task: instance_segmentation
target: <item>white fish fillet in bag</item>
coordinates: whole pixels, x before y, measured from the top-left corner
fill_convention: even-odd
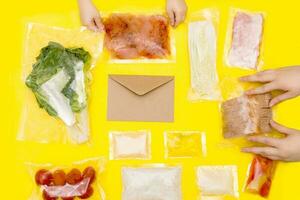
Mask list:
[[[132,168],[126,167],[122,169],[123,189],[122,200],[182,200],[181,187],[181,167],[168,167],[136,168]]]
[[[205,20],[201,21],[197,21],[189,23],[189,29],[188,36],[189,40],[188,42],[189,46],[191,79],[191,90],[189,94],[189,98],[191,101],[204,100],[220,100],[221,96],[218,85],[218,76],[216,66],[216,31],[213,22],[209,20]]]

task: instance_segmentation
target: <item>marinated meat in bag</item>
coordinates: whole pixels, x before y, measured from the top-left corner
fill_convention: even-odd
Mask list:
[[[267,197],[269,193],[272,181],[272,179],[276,165],[276,162],[267,158],[261,157],[263,156],[256,155],[253,159],[251,164],[249,170],[248,178],[246,184],[246,191],[254,193],[258,193],[259,195],[263,197]]]
[[[233,25],[232,42],[228,57],[228,61],[230,65],[242,67],[251,69],[255,69],[257,65],[258,58],[260,53],[260,48],[261,40],[263,29],[263,15],[259,13],[253,14],[248,14],[244,12],[237,12],[236,16],[235,14]]]
[[[170,50],[169,31],[168,22],[167,18],[161,15],[154,15],[146,16],[142,15],[120,14],[111,14],[108,18],[104,20],[104,24],[106,33],[105,40],[105,45],[109,51],[113,54],[113,57],[121,59],[133,59],[137,58],[142,57],[153,59],[158,58],[164,58],[170,54]]]
[[[272,117],[272,111],[269,106],[269,102],[271,99],[271,94],[267,93],[268,94],[264,94],[248,96],[244,95],[227,101],[222,103],[223,127],[223,134],[224,138],[230,138],[245,135],[259,133],[266,133],[271,131],[271,127],[270,127],[269,123]]]

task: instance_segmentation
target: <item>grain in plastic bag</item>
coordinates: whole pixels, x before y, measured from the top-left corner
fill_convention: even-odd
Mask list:
[[[27,30],[25,38],[25,46],[23,56],[23,74],[22,84],[28,88],[19,88],[24,96],[23,107],[21,114],[20,126],[17,138],[20,140],[26,140],[46,143],[51,142],[63,142],[70,141],[73,143],[83,143],[88,141],[90,132],[89,125],[88,103],[89,101],[89,85],[91,77],[90,70],[95,64],[102,51],[103,41],[103,34],[98,33],[94,33],[84,28],[76,29],[67,29],[39,24],[29,23],[27,26]]]
[[[150,166],[148,167],[122,167],[122,181],[123,185],[122,200],[158,199],[163,200],[182,200],[181,183],[181,167],[161,166]]]
[[[221,197],[228,196],[228,195],[233,197],[238,198],[239,194],[238,193],[238,187],[237,168],[236,166],[226,165],[224,166],[199,166],[197,169],[197,183],[200,193],[200,199],[208,197]]]
[[[176,56],[175,41],[172,28],[171,28],[167,17],[159,13],[151,13],[147,14],[136,12],[132,13],[118,12],[107,14],[106,15],[103,22],[106,32],[104,44],[110,55],[110,63],[167,63],[176,61]]]
[[[217,68],[216,64],[217,58],[217,26],[219,19],[219,15],[218,11],[211,9],[205,9],[198,13],[193,14],[191,21],[188,26],[188,41],[190,64],[190,90],[188,95],[188,99],[192,101],[207,100],[220,100],[221,98]]]
[[[206,137],[204,132],[196,131],[167,131],[164,133],[165,153],[165,157],[168,158],[181,158],[196,157],[205,156],[206,154]]]
[[[101,186],[101,177],[104,170],[105,162],[106,162],[104,158],[91,158],[85,160],[79,161],[68,165],[56,166],[52,164],[43,164],[27,163],[29,168],[33,183],[33,191],[29,199],[32,200],[37,200],[76,199],[90,199],[105,200],[105,194],[103,189]]]
[[[248,95],[244,94],[244,92],[254,87],[257,87],[257,85],[247,83],[243,83],[239,82],[237,78],[231,79],[232,78],[227,78],[222,81],[223,102],[221,102],[220,107],[221,118],[220,118],[222,126],[221,129],[223,138],[219,144],[221,148],[225,147],[236,148],[247,147],[255,145],[255,143],[248,141],[247,137],[253,135],[262,135],[274,137],[279,137],[280,135],[271,130],[270,121],[274,116],[274,109],[270,108],[269,103],[272,97],[270,93],[261,94],[257,95]]]
[[[246,183],[244,189],[247,193],[248,192],[260,195],[262,197],[267,197],[270,191],[273,177],[276,169],[277,162],[261,156],[259,155],[254,155],[253,159],[250,165],[249,166],[248,170]]]
[[[150,132],[148,131],[111,131],[110,134],[110,159],[150,159],[151,157],[151,146],[150,148],[151,143]]]
[[[244,69],[257,70],[262,64],[262,45],[265,17],[264,13],[260,12],[253,12],[237,9],[230,9],[230,16],[227,33],[225,45],[225,65],[232,67],[238,67]]]

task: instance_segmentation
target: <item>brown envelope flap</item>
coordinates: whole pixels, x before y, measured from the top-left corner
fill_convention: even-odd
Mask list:
[[[161,86],[173,80],[175,78],[172,76],[154,76],[134,75],[110,75],[109,77],[113,80],[117,82],[128,89],[134,93],[138,95],[144,95]]]

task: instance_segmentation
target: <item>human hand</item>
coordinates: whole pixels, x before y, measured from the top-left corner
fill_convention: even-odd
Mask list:
[[[243,148],[242,151],[247,153],[251,153],[258,154],[273,160],[289,161],[300,161],[300,131],[283,126],[273,121],[270,122],[271,126],[276,130],[281,133],[285,134],[285,138],[275,138],[263,136],[250,136],[248,139],[249,141],[254,142],[260,143],[266,145],[265,147],[255,147]]]
[[[292,98],[297,96],[300,95],[300,66],[292,66],[290,67],[285,67],[275,70],[268,70],[256,73],[256,74],[248,76],[242,77],[240,79],[241,81],[248,82],[260,82],[264,84],[263,86],[248,91],[245,93],[249,95],[256,94],[260,94],[268,92],[275,90],[279,90],[285,92],[275,97],[270,101],[270,105],[271,107],[280,102],[284,100]]]
[[[166,10],[169,17],[171,26],[175,27],[179,25],[179,24],[185,20],[187,10],[187,6],[185,2],[185,0],[167,0],[167,3]]]
[[[104,30],[104,27],[102,23],[101,17],[98,10],[97,9],[94,5],[91,0],[78,0],[79,7],[80,11],[80,16],[82,24],[92,31],[100,31],[100,32]]]

